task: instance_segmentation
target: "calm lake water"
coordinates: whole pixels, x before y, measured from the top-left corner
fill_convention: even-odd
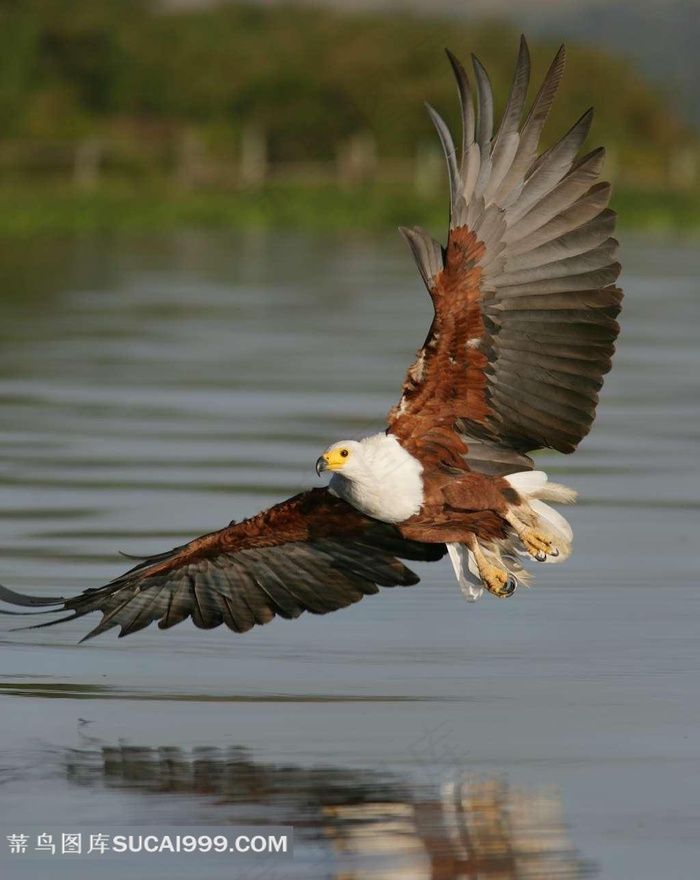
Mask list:
[[[296,825],[295,859],[291,864],[153,857],[104,862],[0,856],[2,878],[73,877],[192,878],[423,880],[496,876],[510,880],[589,877],[682,880],[697,877],[700,824],[700,596],[697,558],[700,269],[694,244],[624,241],[626,308],[616,367],[605,385],[595,429],[574,457],[542,455],[539,463],[581,493],[571,513],[576,550],[567,565],[538,567],[535,587],[504,603],[488,596],[472,607],[463,600],[448,563],[420,566],[421,586],[387,591],[331,616],[277,622],[241,636],[222,630],[201,632],[188,622],[165,634],[152,628],[120,641],[112,633],[78,647],[93,618],[49,630],[12,632],[15,620],[0,616],[0,848],[7,833],[259,822]],[[313,462],[329,442],[379,430],[430,319],[429,302],[400,238],[192,234],[164,238],[71,240],[0,245],[0,582],[24,591],[73,593],[106,582],[128,566],[115,552],[153,553],[248,515],[317,482]]]

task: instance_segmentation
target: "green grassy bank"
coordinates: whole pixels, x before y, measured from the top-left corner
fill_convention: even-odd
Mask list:
[[[446,197],[422,199],[404,187],[381,185],[344,189],[329,186],[319,187],[281,185],[239,191],[178,192],[156,187],[137,190],[112,187],[85,193],[62,187],[33,189],[0,188],[0,235],[6,237],[115,232],[160,232],[192,227],[219,229],[275,228],[309,230],[379,230],[404,225],[419,224],[439,232],[446,222]],[[671,233],[697,232],[700,228],[700,193],[638,192],[621,190],[615,193],[612,205],[620,214],[620,228]]]

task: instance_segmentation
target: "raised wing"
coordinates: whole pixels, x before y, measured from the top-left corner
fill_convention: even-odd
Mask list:
[[[419,227],[402,228],[433,301],[435,314],[428,336],[406,378],[400,403],[389,413],[389,428],[410,448],[411,442],[439,432],[442,443],[469,449],[465,457],[473,469],[489,473],[506,473],[532,466],[527,451],[543,447],[571,453],[591,427],[604,374],[610,369],[622,293],[614,284],[620,270],[613,236],[616,214],[607,208],[611,186],[597,182],[605,153],[601,147],[576,159],[591,126],[592,110],[587,111],[558,143],[538,155],[538,143],[564,68],[564,47],[559,50],[522,125],[531,62],[524,37],[521,42],[513,83],[498,132],[493,137],[493,99],[489,78],[477,58],[473,58],[478,104],[478,119],[467,75],[458,60],[448,53],[456,77],[462,109],[463,143],[458,154],[444,121],[429,107],[447,159],[451,198],[449,235],[446,249]]]
[[[145,560],[104,587],[88,590],[72,598],[26,596],[0,586],[0,599],[10,604],[46,611],[67,611],[71,614],[38,626],[49,626],[99,611],[104,617],[82,641],[118,626],[122,637],[156,622],[164,630],[190,617],[198,628],[211,629],[223,624],[238,633],[269,622],[276,616],[295,619],[304,611],[321,615],[355,603],[365,595],[378,593],[378,586],[406,586],[416,584],[419,578],[396,557],[427,562],[441,558],[447,550],[443,544],[423,544],[403,539],[394,526],[372,520],[324,489],[315,489],[296,496],[245,521],[201,537],[171,551]]]

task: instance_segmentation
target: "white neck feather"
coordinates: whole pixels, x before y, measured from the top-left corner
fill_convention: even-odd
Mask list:
[[[361,440],[352,455],[352,466],[344,467],[342,472],[333,473],[329,486],[330,490],[367,515],[385,522],[400,522],[407,519],[419,511],[423,503],[422,465],[402,447],[394,436],[380,433]]]

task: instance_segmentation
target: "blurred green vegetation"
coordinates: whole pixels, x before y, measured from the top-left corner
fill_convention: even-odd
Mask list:
[[[63,234],[161,231],[195,227],[218,229],[277,228],[317,230],[385,229],[405,225],[419,224],[431,230],[439,238],[444,238],[447,221],[447,194],[423,198],[402,186],[387,184],[361,185],[351,188],[286,184],[232,192],[176,192],[160,189],[135,191],[132,187],[105,186],[86,194],[67,187],[0,189],[0,235],[19,237],[41,234],[59,235]],[[639,229],[667,233],[680,233],[700,229],[700,200],[694,193],[644,192],[617,189],[613,195],[612,206],[620,213],[620,229]]]
[[[459,123],[453,78],[441,48],[447,45],[462,57],[475,50],[489,70],[499,106],[503,106],[512,74],[518,34],[497,21],[476,25],[422,17],[341,13],[332,10],[234,4],[169,14],[146,0],[0,0],[0,193],[3,200],[0,233],[209,225],[375,226],[444,220],[444,189],[428,197],[406,170],[382,177],[382,168],[436,148],[436,138],[422,104],[426,100],[438,107],[455,130]],[[699,225],[700,203],[697,181],[698,138],[628,63],[601,52],[569,46],[567,75],[547,127],[549,139],[562,135],[590,103],[597,105],[591,144],[605,143],[609,151],[608,173],[618,185],[617,205],[629,223],[667,228]],[[339,185],[328,175],[348,141],[370,132],[376,176]],[[263,133],[266,169],[276,169],[273,186],[266,175],[255,187],[236,178],[250,132]],[[543,76],[557,46],[531,43],[534,83]],[[100,143],[99,168],[77,173],[75,155],[90,143]],[[307,170],[303,186],[290,171],[304,163]]]

